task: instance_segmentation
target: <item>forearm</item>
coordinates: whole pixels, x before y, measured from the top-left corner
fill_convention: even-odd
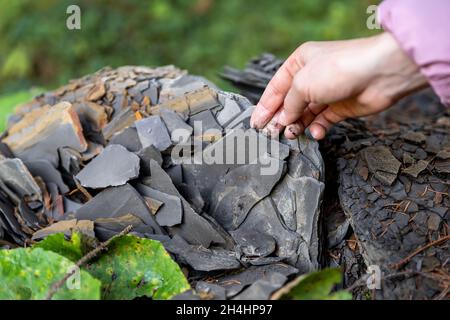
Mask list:
[[[385,0],[380,6],[378,12],[378,17],[385,30],[392,33],[408,56],[416,63],[444,104],[450,107],[450,0]]]

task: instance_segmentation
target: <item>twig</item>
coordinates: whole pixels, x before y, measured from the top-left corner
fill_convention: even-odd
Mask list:
[[[405,258],[401,260],[397,263],[390,266],[392,268],[397,270],[398,269],[409,262],[413,257],[425,250],[433,246],[435,246],[445,242],[450,239],[450,235],[447,235],[429,243],[419,248],[413,252]]]
[[[99,244],[96,248],[84,255],[81,259],[77,261],[75,265],[79,268],[99,254],[101,251],[105,250],[112,240],[116,239],[118,237],[128,234],[132,230],[133,226],[129,225],[123,230],[119,234],[115,235],[106,241]],[[56,293],[64,284],[75,272],[75,269],[70,272],[66,273],[66,275],[60,280],[54,283],[51,287],[47,295],[46,300],[51,300]]]

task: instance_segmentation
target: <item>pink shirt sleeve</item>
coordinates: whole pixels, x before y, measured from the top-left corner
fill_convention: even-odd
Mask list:
[[[380,5],[378,9],[378,18],[381,24],[386,31],[391,32],[405,51],[421,69],[421,71],[427,78],[434,90],[440,97],[443,103],[450,107],[450,0],[385,0]]]

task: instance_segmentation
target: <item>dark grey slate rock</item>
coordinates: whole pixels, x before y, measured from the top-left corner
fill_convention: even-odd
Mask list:
[[[211,283],[203,281],[200,281],[196,283],[195,291],[205,299],[208,300],[225,300],[226,298],[226,290],[222,287],[218,285]]]
[[[123,186],[108,188],[100,193],[91,200],[78,209],[73,216],[79,220],[91,220],[93,221],[100,218],[111,218],[123,216],[129,214],[139,217],[146,224],[148,229],[148,233],[164,234],[163,230],[159,227],[144,201],[137,191],[133,187],[128,184]]]
[[[223,94],[219,93],[218,96],[219,102],[223,105],[223,109],[219,112],[218,113],[216,117],[217,121],[221,126],[225,126],[240,114],[242,111],[237,101],[230,97],[228,97]]]
[[[233,298],[233,300],[269,300],[271,295],[277,290],[280,289],[287,280],[287,278],[285,275],[278,273],[273,273],[264,280],[258,280],[247,288],[241,293]]]
[[[181,201],[179,197],[164,193],[157,190],[141,184],[138,184],[136,188],[141,195],[147,197],[160,201],[164,204],[157,210],[155,217],[157,222],[160,226],[166,227],[170,227],[181,224],[183,217],[183,209]]]
[[[184,220],[182,224],[169,229],[172,234],[177,234],[191,244],[196,245],[201,245],[207,249],[212,243],[225,245],[227,242],[225,238],[219,233],[215,227],[211,225],[208,221],[193,210],[189,204],[180,194],[170,179],[168,175],[155,161],[151,160],[150,164],[151,170],[151,178],[143,183],[162,192],[175,196],[180,197],[183,205]]]
[[[26,167],[30,170],[31,174],[36,177],[37,176],[41,177],[46,183],[54,183],[58,186],[60,193],[65,194],[70,191],[68,187],[64,182],[60,173],[51,163],[45,160],[37,160],[25,162]]]
[[[165,248],[170,252],[175,254],[179,260],[191,266],[194,270],[210,272],[210,271],[229,270],[239,269],[241,266],[240,262],[235,258],[235,252],[222,249],[208,249],[200,245],[191,245],[176,234],[171,241],[167,243],[164,243]]]
[[[128,181],[138,177],[140,168],[140,159],[135,154],[128,151],[122,145],[110,145],[104,149],[102,153],[91,161],[76,177],[80,182],[82,186],[95,189],[104,188],[111,186],[118,186],[126,184]]]
[[[240,273],[224,276],[217,280],[217,284],[225,288],[228,298],[236,296],[240,292],[245,288],[259,280],[266,280],[270,278],[273,274],[278,273],[288,277],[298,273],[297,269],[289,265],[281,263],[276,264],[261,266],[253,266],[244,271]]]
[[[148,176],[150,175],[150,161],[152,160],[156,161],[159,165],[162,165],[163,161],[162,157],[161,152],[152,145],[145,148],[144,148],[135,154],[140,158],[141,175]]]
[[[109,145],[121,145],[131,152],[138,152],[142,149],[142,145],[139,139],[136,128],[132,127],[127,128],[121,132],[114,134],[109,142]]]
[[[14,193],[17,197],[22,198],[26,196],[33,197],[37,197],[38,200],[42,200],[41,191],[28,169],[20,159],[10,159],[9,158],[0,160],[0,182]],[[2,187],[0,184],[0,190]],[[7,191],[3,190],[5,192]]]
[[[178,114],[174,111],[166,108],[160,108],[160,115],[168,130],[170,134],[171,140],[174,144],[183,142],[187,142],[191,136],[193,132],[193,128],[185,122],[183,118]]]
[[[270,158],[271,165],[274,169],[273,174],[264,175],[263,166],[259,164],[251,164],[242,166],[232,170],[217,182],[211,196],[210,209],[210,215],[216,219],[226,230],[236,230],[245,219],[250,210],[260,201],[265,197],[269,195],[275,185],[281,178],[285,171],[285,162],[278,159]]]
[[[166,126],[163,122],[159,116],[151,116],[135,122],[136,127],[142,146],[145,148],[152,145],[161,151],[168,149],[172,144],[170,136]]]

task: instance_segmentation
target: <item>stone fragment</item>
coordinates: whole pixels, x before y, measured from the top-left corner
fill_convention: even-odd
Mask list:
[[[106,93],[106,89],[104,84],[103,81],[98,81],[89,91],[86,97],[87,100],[90,101],[95,101],[101,99]]]
[[[151,116],[135,122],[139,138],[143,147],[145,148],[152,145],[161,151],[168,149],[172,144],[170,136],[168,132],[167,128],[159,116]]]
[[[82,156],[79,152],[73,149],[69,148],[61,148],[58,150],[60,162],[60,167],[67,173],[74,175],[78,174],[81,169]]]
[[[225,300],[226,298],[226,290],[222,287],[216,284],[203,281],[200,281],[196,283],[196,285],[195,290],[200,297],[204,300]]]
[[[253,106],[251,107],[250,107],[245,110],[233,120],[229,123],[227,124],[226,129],[233,129],[238,127],[239,125],[244,124],[244,128],[247,129],[251,128],[250,127],[249,122],[250,122],[250,118],[253,112],[255,107]]]
[[[163,230],[159,227],[145,202],[136,190],[128,184],[123,186],[108,188],[97,195],[74,213],[74,217],[79,220],[89,220],[94,221],[100,218],[112,218],[119,217],[124,215],[131,214],[139,218],[147,225],[147,233],[164,234]]]
[[[379,180],[384,184],[389,185],[393,183],[397,176],[401,164],[392,154],[389,148],[382,146],[377,146],[375,147],[367,147],[361,151],[363,159],[365,160],[371,173]]]
[[[35,177],[39,176],[47,183],[55,183],[58,187],[60,193],[65,194],[70,191],[68,187],[64,182],[62,178],[61,173],[49,162],[45,160],[37,160],[33,161],[25,162],[25,165],[29,170],[31,174]]]
[[[27,168],[24,164],[20,159],[10,159],[8,158],[0,160],[0,189],[3,189],[4,192],[8,193],[5,187],[13,192],[14,195],[8,194],[8,196],[18,197],[18,200],[25,198],[23,197],[34,198],[42,202],[41,191],[39,187],[31,174]]]
[[[136,112],[130,107],[126,107],[128,108],[123,109],[118,113],[114,117],[111,122],[108,123],[102,130],[103,137],[107,140],[110,140],[115,133],[119,133],[125,129],[133,125],[137,119]]]
[[[244,255],[248,257],[265,257],[269,255],[275,251],[276,247],[276,241],[272,236],[254,231],[254,232],[250,231],[250,232],[241,233],[237,232],[234,234],[234,238],[237,243],[240,247]],[[230,233],[233,235],[233,232]]]
[[[180,194],[170,179],[168,175],[155,161],[151,160],[150,162],[151,174],[151,178],[144,183],[152,188],[167,194],[179,197],[181,199],[183,206],[183,222],[181,225],[170,228],[170,233],[178,235],[184,239],[190,244],[195,245],[201,245],[207,249],[211,243],[219,244],[227,246],[227,239],[222,235],[222,231],[194,211],[189,204]]]
[[[407,132],[401,136],[404,140],[414,143],[420,144],[425,142],[426,140],[426,136],[421,132],[409,131]]]
[[[161,167],[163,160],[161,153],[158,149],[152,145],[147,147],[140,150],[140,151],[136,153],[139,158],[140,158],[141,174],[145,176],[150,176],[150,161],[153,160],[158,163]]]
[[[222,128],[217,122],[210,110],[206,110],[198,113],[194,115],[189,118],[189,125],[194,128],[194,133],[196,137],[202,140],[207,140],[207,141],[220,139],[222,135]],[[212,139],[208,139],[207,135],[212,135],[213,137]]]
[[[417,163],[413,164],[407,168],[403,169],[402,172],[411,176],[415,178],[417,178],[420,173],[426,169],[429,163],[428,161],[420,160]]]
[[[183,216],[183,209],[182,204],[180,198],[175,196],[164,193],[157,190],[141,184],[136,187],[141,196],[148,197],[154,199],[163,203],[163,204],[156,213],[156,220],[159,225],[164,227],[165,226],[170,227],[181,224]]]
[[[223,106],[223,109],[218,113],[216,117],[218,122],[221,126],[225,126],[240,114],[242,111],[239,105],[234,99],[230,98],[227,97],[222,94],[218,95],[220,101]]]
[[[99,131],[105,127],[108,121],[108,115],[104,106],[91,102],[82,102],[80,103],[74,103],[73,105],[76,112],[82,124],[90,124],[94,130]]]
[[[61,147],[70,147],[80,152],[87,150],[87,143],[83,135],[83,131],[78,117],[72,105],[67,102],[62,102],[52,107],[49,106],[40,108],[40,112],[27,114],[24,118],[9,130],[9,134],[3,141],[13,152],[18,157],[25,161],[31,161],[37,159],[45,159],[49,161],[56,167],[58,164],[58,149]]]
[[[140,160],[138,156],[128,151],[122,145],[110,145],[104,149],[104,151],[87,165],[76,177],[80,182],[82,186],[95,189],[104,188],[111,186],[118,186],[126,184],[128,181],[138,177],[140,168]]]
[[[138,136],[136,128],[132,127],[127,128],[121,132],[114,134],[109,142],[110,145],[116,144],[117,145],[121,145],[131,152],[138,152],[142,149],[142,145]]]
[[[73,232],[78,232],[82,234],[90,237],[95,239],[94,226],[94,222],[87,220],[80,220],[72,219],[70,220],[66,220],[55,223],[43,229],[37,231],[32,235],[32,240],[38,241],[43,239],[49,235],[59,233],[63,233],[66,237],[70,237]]]
[[[257,203],[270,194],[275,185],[281,178],[285,171],[285,162],[278,159],[270,158],[269,160],[274,171],[270,174],[264,175],[263,166],[259,164],[251,164],[242,166],[232,170],[217,182],[211,195],[209,214],[216,219],[226,230],[235,230],[246,218],[248,213],[253,207]]]
[[[283,275],[287,277],[298,273],[297,269],[289,265],[281,263],[276,264],[261,266],[253,266],[242,272],[237,274],[227,275],[220,278],[217,282],[217,284],[225,288],[226,292],[228,298],[236,296],[240,292],[247,287],[252,284],[259,280],[266,280],[272,277],[273,274],[278,273]]]
[[[174,111],[166,108],[160,108],[160,115],[168,130],[170,134],[171,139],[174,144],[182,142],[187,142],[191,136],[193,131],[192,127],[186,123],[180,115]]]
[[[233,298],[233,300],[269,300],[271,295],[277,290],[281,288],[285,284],[287,280],[286,276],[280,273],[271,273],[267,278],[262,280],[258,280],[252,284],[246,289],[241,293]]]
[[[141,219],[134,215],[130,214],[120,216],[116,217],[102,218],[95,219],[94,223],[95,229],[95,234],[97,238],[101,241],[105,241],[118,234],[126,228],[131,225],[133,230],[130,233],[135,235],[141,237],[151,238],[153,234],[151,231],[149,234],[149,228]]]
[[[240,268],[241,264],[236,258],[233,252],[222,249],[208,249],[200,245],[191,245],[178,236],[174,236],[172,240],[168,243],[164,243],[165,248],[170,252],[175,254],[183,262],[191,266],[194,270],[206,272],[224,270],[232,270]]]

